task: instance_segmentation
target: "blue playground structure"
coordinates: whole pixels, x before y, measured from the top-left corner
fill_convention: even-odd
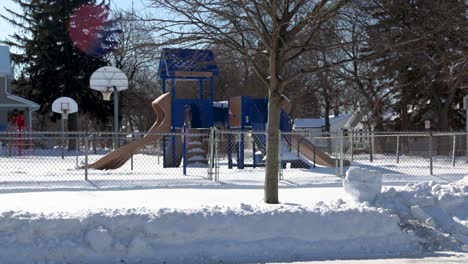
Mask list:
[[[190,137],[190,144],[188,144],[188,134],[199,134],[201,130],[210,128],[214,125],[232,130],[252,132],[253,142],[253,164],[245,164],[245,133],[240,133],[240,140],[235,145],[231,134],[227,135],[227,152],[229,169],[235,167],[242,169],[247,166],[263,166],[262,158],[266,151],[266,137],[265,132],[267,120],[267,99],[256,99],[245,96],[231,97],[227,102],[214,102],[214,79],[218,74],[218,68],[215,62],[214,53],[210,50],[180,49],[163,49],[158,70],[158,77],[162,82],[162,92],[170,91],[172,103],[171,115],[172,117],[171,132],[182,132],[183,137],[172,135],[163,137],[163,167],[179,167],[183,161],[184,176],[194,152],[206,151],[207,147],[202,142],[198,142]],[[199,89],[198,98],[192,99],[177,98],[176,94],[177,88],[176,84],[181,81],[187,81],[198,82]],[[287,132],[292,130],[291,120],[287,114],[282,111],[281,122],[281,130]],[[291,151],[291,138],[283,136],[283,140]],[[209,82],[209,96],[205,98],[204,83]],[[208,163],[206,157],[195,159],[199,163]],[[236,155],[236,165],[233,161],[234,151]]]

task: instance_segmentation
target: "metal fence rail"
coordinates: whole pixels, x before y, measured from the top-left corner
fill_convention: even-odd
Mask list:
[[[114,148],[128,144],[145,136],[141,133],[119,134],[104,132],[68,132],[63,134],[55,132],[16,132],[0,133],[0,189],[30,189],[53,188],[61,189],[88,188],[114,188],[198,186],[202,185],[219,186],[219,182],[238,185],[262,186],[264,181],[266,150],[266,136],[264,132],[254,132],[217,130],[213,128],[209,130],[200,130],[192,129],[175,133],[157,135],[159,139],[144,147],[134,151],[129,160],[121,167],[111,170],[88,169],[88,165],[111,153]],[[360,131],[351,131],[335,133],[313,133],[303,131],[288,133],[280,133],[279,159],[280,169],[279,177],[281,186],[338,185],[348,166],[359,166],[381,171],[387,184],[394,185],[429,180],[452,181],[457,180],[468,174],[467,151],[467,133],[423,133],[417,132],[395,133],[383,133]]]

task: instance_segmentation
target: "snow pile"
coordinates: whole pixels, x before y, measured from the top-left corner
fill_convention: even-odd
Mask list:
[[[369,170],[357,167],[350,167],[346,173],[346,177],[343,181],[343,186],[346,193],[354,199],[360,202],[368,202],[372,203],[375,199],[377,195],[381,193],[382,183],[382,174],[378,171],[373,170]]]
[[[408,184],[403,190],[399,191],[391,188],[379,195],[376,200],[376,206],[384,208],[398,215],[402,221],[402,226],[406,229],[416,232],[421,241],[419,242],[429,250],[452,249],[468,249],[468,176],[464,180],[443,186],[434,182],[429,182],[417,184]]]
[[[274,206],[241,204],[235,207],[207,206],[190,209],[169,209],[151,210],[145,209],[107,210],[67,213],[36,214],[21,212],[8,212],[0,215],[0,259],[6,263],[206,263],[244,263],[278,261],[294,261],[311,259],[376,257],[395,256],[414,253],[419,247],[414,235],[401,232],[398,217],[381,209],[348,204],[339,199],[336,203],[328,205],[321,203],[312,208],[298,205],[278,205]]]

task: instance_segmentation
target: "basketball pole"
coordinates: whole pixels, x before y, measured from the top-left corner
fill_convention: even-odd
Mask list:
[[[116,149],[119,147],[118,144],[119,123],[118,120],[118,112],[119,106],[118,108],[119,103],[119,99],[117,87],[115,86],[113,86],[114,94],[114,149]]]
[[[64,141],[65,143],[64,127],[64,123],[65,121],[64,117],[64,113],[62,113],[61,116],[61,150],[62,148],[61,155],[62,159],[64,159],[64,152],[65,150],[64,151],[65,146]]]

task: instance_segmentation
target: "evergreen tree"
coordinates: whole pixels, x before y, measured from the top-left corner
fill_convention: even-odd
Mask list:
[[[61,96],[67,96],[76,100],[79,104],[81,113],[88,113],[96,117],[102,122],[106,121],[111,112],[111,104],[103,103],[99,93],[89,89],[89,78],[94,71],[107,64],[106,60],[99,56],[115,48],[115,41],[110,37],[116,32],[110,27],[113,21],[108,18],[107,5],[103,2],[98,3],[94,0],[72,0],[66,1],[56,0],[52,1],[38,0],[12,0],[21,7],[23,13],[5,9],[9,15],[0,15],[18,28],[20,33],[13,34],[3,43],[20,50],[19,54],[13,54],[12,58],[14,62],[23,66],[24,80],[28,80],[29,84],[25,86],[23,81],[22,90],[31,99],[41,105],[39,113],[44,114],[50,113],[52,101]],[[80,50],[77,40],[73,41],[69,33],[79,31],[87,33],[93,33],[97,44],[91,49],[91,53],[87,55],[85,49]],[[99,11],[89,12],[87,18],[76,18],[77,10],[93,6]],[[101,25],[95,24],[88,24],[89,28],[77,28],[84,25],[75,22],[84,20],[93,21],[102,21]],[[72,121],[68,124],[72,126],[77,123]],[[83,38],[83,34],[79,37]]]
[[[467,44],[467,28],[466,5],[464,1],[448,0],[435,0],[431,1],[417,0],[398,0],[392,1],[377,0],[367,3],[367,7],[376,22],[368,27],[368,32],[370,36],[370,49],[382,55],[377,61],[376,70],[381,79],[391,80],[394,88],[395,108],[399,110],[401,119],[400,128],[404,130],[413,129],[423,129],[424,120],[431,119],[435,129],[444,131],[456,128],[454,121],[455,107],[466,85],[468,62],[466,58]]]

